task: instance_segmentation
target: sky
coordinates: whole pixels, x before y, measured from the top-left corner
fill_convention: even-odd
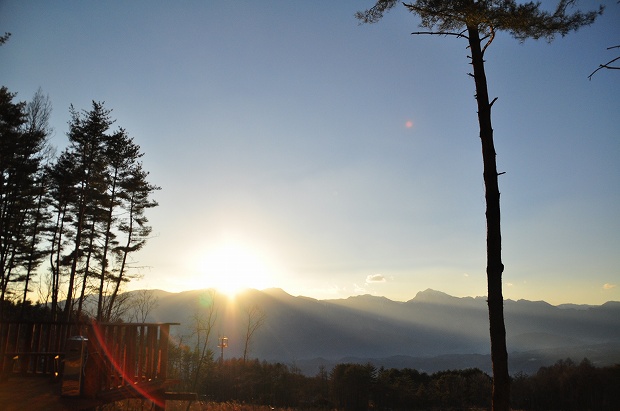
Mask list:
[[[163,188],[154,195],[160,206],[148,213],[154,236],[132,262],[143,278],[130,284],[128,289],[157,288],[175,292],[208,287],[282,288],[290,294],[325,299],[371,294],[405,302],[427,287],[460,297],[486,295],[484,191],[474,92],[465,39],[417,35],[419,20],[399,5],[376,24],[359,25],[354,12],[373,6],[373,0],[254,1],[238,0],[182,1],[43,1],[1,0],[0,31],[13,34],[0,49],[0,84],[29,101],[40,86],[53,103],[51,143],[60,151],[66,146],[70,106],[88,111],[92,101],[105,102],[117,123],[140,145],[150,182]],[[619,53],[606,48],[620,43],[620,4],[605,0],[606,12],[596,23],[551,43],[529,40],[522,44],[501,32],[485,54],[490,96],[499,98],[493,107],[493,124],[500,177],[505,298],[586,304],[620,301],[620,72],[602,69],[589,81],[587,75]]]

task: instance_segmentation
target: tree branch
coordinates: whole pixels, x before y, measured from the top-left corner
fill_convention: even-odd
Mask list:
[[[468,39],[469,38],[462,33],[464,32],[459,33],[449,32],[413,32],[410,34],[415,35],[438,35],[451,36],[455,36],[460,38],[464,38]]]
[[[1,36],[0,37],[0,45],[2,45],[7,42],[9,38],[11,35],[11,33],[7,32],[5,32],[5,34]]]
[[[588,77],[589,80],[591,80],[594,74],[600,70],[602,69],[619,70],[620,70],[620,67],[616,66],[609,66],[616,61],[620,60],[620,56],[617,57],[604,64],[600,64],[598,68],[591,73]],[[620,46],[616,46],[609,48],[609,49],[617,47],[620,47]]]
[[[489,38],[487,42],[482,49],[482,53],[484,57],[484,55],[486,50],[490,45],[494,39],[495,37],[495,31],[493,25],[489,26],[490,30],[490,33],[488,37]]]

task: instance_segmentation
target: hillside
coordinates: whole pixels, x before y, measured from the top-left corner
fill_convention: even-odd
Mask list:
[[[302,296],[294,297],[279,289],[269,289],[264,291],[248,290],[231,301],[223,296],[216,296],[217,318],[212,334],[211,347],[217,346],[217,336],[228,336],[229,346],[224,353],[227,358],[243,356],[247,307],[257,306],[266,314],[265,322],[255,335],[250,353],[252,358],[294,364],[307,373],[313,373],[318,367],[344,361],[359,362],[373,361],[376,365],[410,367],[430,371],[443,369],[477,367],[490,372],[487,308],[484,297],[457,298],[434,290],[422,291],[408,302],[396,302],[383,297],[365,295],[336,300],[317,300]],[[559,359],[569,357],[579,360],[585,357],[602,365],[620,361],[620,302],[609,302],[600,306],[553,306],[543,301],[507,300],[505,304],[505,316],[512,374],[519,371],[532,372]],[[206,289],[179,293],[157,291],[158,305],[148,318],[153,321],[180,322],[180,326],[173,327],[173,333],[185,342],[191,341],[193,316],[204,315]]]

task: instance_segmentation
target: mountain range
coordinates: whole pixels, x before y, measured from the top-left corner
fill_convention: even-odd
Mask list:
[[[456,297],[430,289],[420,292],[408,302],[393,301],[384,297],[361,295],[344,299],[322,300],[290,295],[281,289],[248,290],[236,296],[234,300],[222,295],[215,295],[214,301],[217,317],[212,329],[210,345],[218,355],[218,337],[228,336],[228,345],[224,353],[225,357],[243,357],[249,307],[258,307],[264,315],[264,321],[251,338],[249,357],[293,365],[306,374],[314,375],[322,365],[327,368],[342,362],[370,363],[391,368],[414,368],[425,372],[476,367],[490,373],[491,369],[487,303],[484,297]],[[541,367],[569,357],[577,362],[587,358],[598,366],[620,363],[620,302],[608,302],[599,306],[570,304],[554,306],[543,301],[505,300],[505,315],[510,373],[534,373]],[[148,321],[180,323],[170,331],[183,343],[191,345],[195,318],[205,318],[210,300],[209,290],[199,290],[176,293],[152,290],[158,304],[149,313]]]

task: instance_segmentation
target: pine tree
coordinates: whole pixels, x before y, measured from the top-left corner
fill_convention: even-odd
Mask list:
[[[26,232],[30,242],[24,252],[24,280],[21,315],[23,318],[31,280],[35,275],[46,254],[47,250],[40,247],[43,239],[43,234],[49,227],[48,223],[51,217],[49,213],[47,200],[48,178],[44,164],[51,161],[52,151],[51,147],[47,144],[47,140],[53,131],[49,125],[49,118],[51,114],[52,107],[49,96],[43,94],[40,87],[26,107],[26,114],[25,133],[40,141],[41,143],[37,160],[39,164],[33,180],[32,192],[33,200],[33,207],[29,212],[29,224]]]
[[[106,167],[105,152],[106,133],[114,122],[110,118],[110,110],[104,109],[103,104],[93,101],[91,111],[79,113],[72,106],[70,110],[72,118],[69,124],[68,136],[70,145],[60,156],[66,165],[70,165],[70,177],[64,181],[72,185],[63,190],[72,191],[73,195],[68,198],[68,213],[64,215],[70,218],[74,234],[71,240],[72,246],[69,254],[64,256],[63,261],[70,261],[69,277],[68,281],[66,302],[63,315],[66,321],[71,320],[76,292],[76,286],[79,280],[78,275],[82,276],[81,291],[77,298],[77,314],[80,315],[87,284],[89,277],[93,255],[99,253],[97,241],[98,235],[96,228],[97,223],[101,218],[101,202],[105,188],[105,171]]]
[[[0,239],[0,311],[3,306],[12,275],[16,265],[14,260],[15,254],[19,246],[21,223],[20,192],[24,187],[24,169],[20,167],[21,163],[28,154],[24,152],[22,126],[25,122],[25,103],[13,103],[14,94],[9,92],[6,87],[1,87],[0,93]]]
[[[110,276],[112,289],[106,312],[106,318],[110,318],[112,309],[121,286],[125,282],[130,280],[128,259],[131,253],[135,253],[143,248],[152,231],[152,227],[148,223],[148,219],[145,214],[146,210],[155,207],[159,204],[151,198],[152,194],[160,188],[147,182],[148,172],[144,171],[141,163],[136,161],[127,169],[119,183],[121,187],[119,194],[122,209],[125,217],[119,221],[118,230],[120,234],[124,235],[124,245],[120,245],[115,248],[118,266],[116,272]]]
[[[70,201],[75,196],[73,164],[67,153],[62,153],[55,162],[47,167],[47,174],[49,178],[49,201],[53,219],[49,233],[49,242],[50,246],[49,255],[49,281],[48,286],[51,296],[51,306],[52,320],[58,320],[59,306],[61,287],[61,279],[68,274],[68,268],[71,264],[70,259],[65,257],[66,250],[74,233],[71,228],[72,217],[69,208]]]
[[[3,304],[7,297],[12,296],[17,292],[19,283],[26,283],[25,295],[27,292],[27,284],[34,269],[40,262],[43,256],[37,249],[40,237],[41,207],[39,192],[41,163],[48,133],[47,128],[35,126],[30,122],[29,109],[25,102],[13,103],[15,94],[9,92],[5,86],[0,91],[0,318]]]
[[[513,0],[417,0],[403,5],[421,20],[420,26],[430,31],[412,33],[423,34],[453,36],[464,39],[468,42],[475,86],[484,169],[483,174],[485,188],[487,235],[487,275],[491,352],[493,371],[493,387],[492,404],[493,410],[509,410],[510,383],[508,369],[505,328],[503,310],[502,275],[504,268],[501,256],[500,195],[490,109],[496,100],[490,101],[488,91],[484,61],[485,51],[489,47],[498,31],[506,31],[519,41],[544,38],[551,42],[557,35],[563,36],[585,25],[591,24],[602,10],[587,12],[576,11],[570,14],[567,9],[575,4],[577,0],[559,0],[554,12],[543,11],[540,2],[528,2],[520,4]],[[381,19],[384,13],[401,2],[394,0],[378,0],[372,8],[356,14],[357,18],[366,23],[374,23]]]
[[[128,255],[141,249],[145,244],[151,229],[145,214],[146,210],[158,204],[149,197],[159,188],[147,182],[148,173],[142,169],[140,147],[129,137],[124,129],[110,130],[114,122],[110,116],[111,110],[105,109],[102,103],[93,102],[91,110],[78,112],[72,106],[68,137],[71,144],[59,157],[57,163],[50,168],[52,202],[55,218],[55,227],[51,232],[52,252],[50,256],[52,292],[52,305],[57,304],[62,276],[67,277],[64,317],[68,322],[75,311],[78,318],[85,309],[86,300],[93,298],[96,305],[93,314],[98,320],[110,320],[115,304],[121,302],[117,298],[121,285],[133,278],[129,273]]]

